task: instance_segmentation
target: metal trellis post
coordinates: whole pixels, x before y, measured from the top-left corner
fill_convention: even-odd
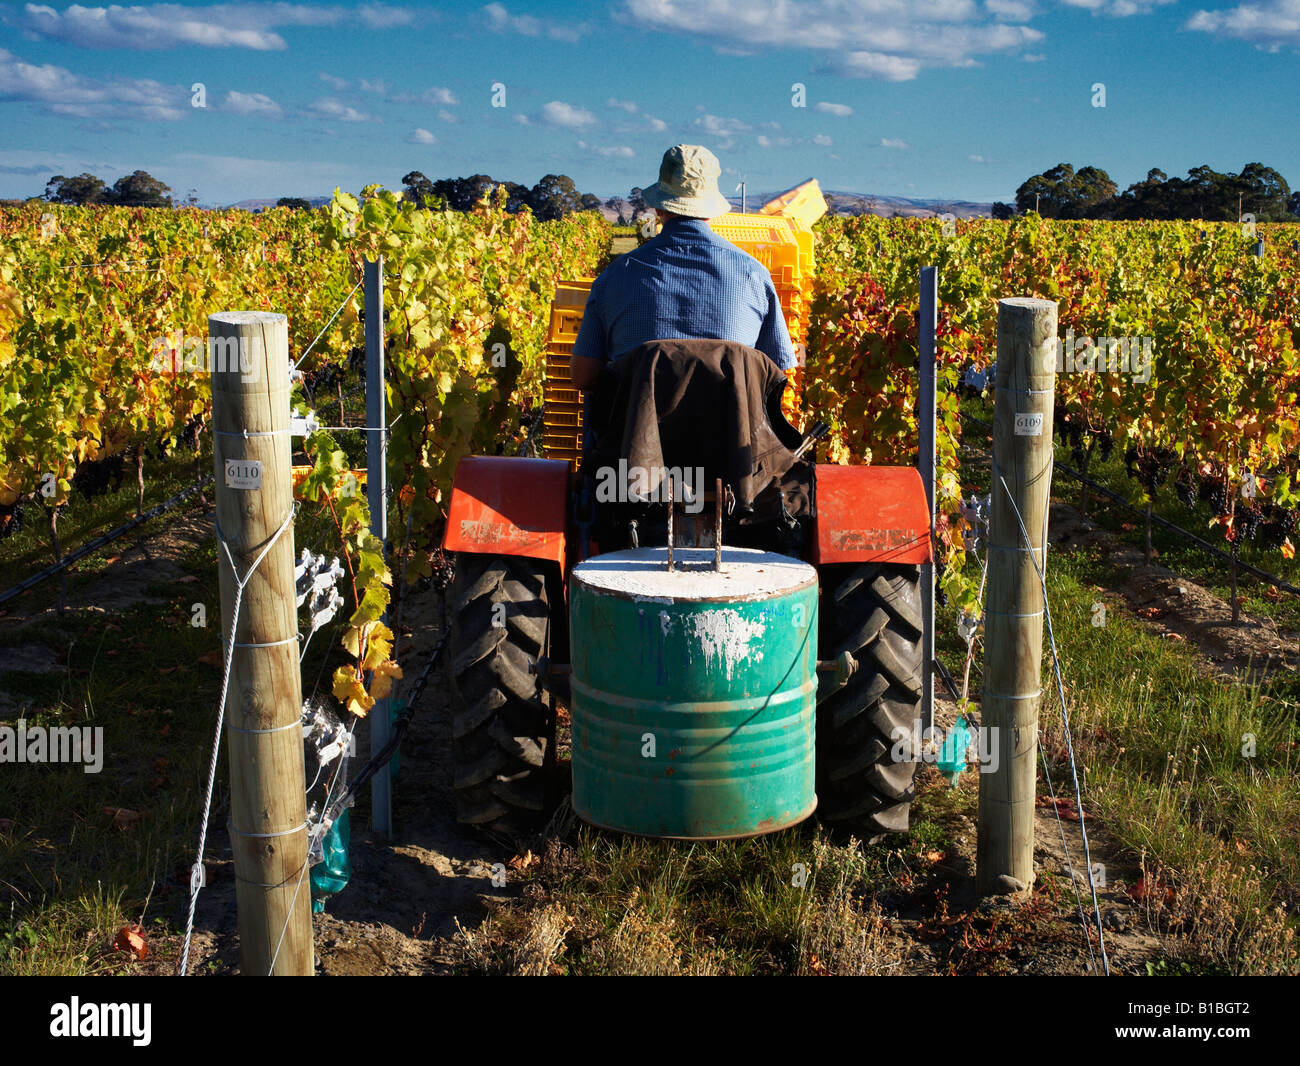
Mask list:
[[[373,261],[365,260],[363,278],[365,316],[367,461],[367,496],[371,519],[371,532],[384,544],[387,555],[387,490],[386,473],[387,437],[384,344],[383,256]],[[373,831],[382,836],[391,836],[392,826],[390,769],[386,763],[373,777],[371,790]],[[370,712],[372,754],[381,750],[390,738],[389,700],[377,700]]]

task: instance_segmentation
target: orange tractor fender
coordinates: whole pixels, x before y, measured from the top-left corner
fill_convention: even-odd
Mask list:
[[[815,565],[856,562],[884,562],[916,565],[932,561],[929,509],[919,471],[913,467],[816,465],[816,513],[811,562]]]
[[[557,563],[563,573],[565,563],[570,463],[563,460],[484,456],[468,456],[457,463],[443,548],[447,551],[511,555],[535,558]]]

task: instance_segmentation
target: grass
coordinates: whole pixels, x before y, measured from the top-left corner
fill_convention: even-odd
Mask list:
[[[521,897],[498,907],[478,930],[461,929],[456,938],[460,972],[600,974],[789,974],[819,972],[866,974],[896,972],[900,959],[888,945],[879,904],[860,893],[870,866],[880,870],[890,849],[862,849],[855,843],[833,843],[811,824],[749,840],[689,843],[619,836],[571,823],[550,839],[536,869],[529,872]]]
[[[1085,806],[1150,867],[1153,884],[1162,884],[1152,916],[1184,935],[1191,961],[1256,972],[1298,969],[1293,927],[1300,905],[1300,796],[1295,784],[1300,762],[1300,688],[1293,673],[1247,683],[1208,672],[1195,653],[1164,639],[1118,606],[1109,604],[1104,628],[1091,625],[1090,606],[1103,587],[1092,581],[1106,574],[1095,554],[1057,552],[1048,586],[1077,752],[1088,774]],[[1048,752],[1059,764],[1065,742],[1056,699],[1044,706],[1043,731]],[[1045,673],[1044,689],[1055,685]]]
[[[94,610],[71,609],[22,627],[0,626],[0,665],[7,647],[37,641],[53,649],[63,668],[55,673],[34,673],[0,669],[0,685],[23,704],[28,725],[103,727],[105,755],[102,773],[86,774],[80,765],[5,765],[0,776],[0,974],[132,972],[140,967],[111,948],[120,927],[143,919],[153,948],[173,944],[182,927],[210,753],[220,679],[219,659],[200,661],[219,654],[221,636],[215,541],[206,541],[191,552],[182,563],[190,581],[152,586],[147,591],[165,599],[108,616]],[[304,665],[304,695],[335,652],[333,638],[323,630],[310,645]],[[304,508],[295,531],[297,545],[325,543],[327,528]],[[222,756],[211,824],[219,827],[225,819],[228,772]],[[206,604],[208,625],[200,629],[190,625],[192,603]],[[127,811],[115,824],[113,810]]]

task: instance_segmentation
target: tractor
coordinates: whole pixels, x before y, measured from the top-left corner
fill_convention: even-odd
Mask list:
[[[827,426],[795,429],[781,411],[786,378],[760,351],[721,341],[654,341],[614,361],[586,397],[585,448],[558,449],[550,437],[547,458],[469,456],[455,471],[444,547],[455,559],[448,599],[453,785],[458,820],[512,837],[536,831],[566,788],[556,765],[557,724],[567,707],[573,726],[575,810],[593,824],[621,826],[586,813],[578,801],[578,758],[582,685],[577,673],[591,630],[571,623],[576,577],[599,566],[607,584],[646,568],[682,572],[683,583],[732,569],[795,566],[816,577],[807,661],[817,663],[809,701],[808,773],[818,817],[868,840],[908,829],[916,761],[898,745],[919,720],[923,687],[922,565],[931,561],[930,510],[917,468],[815,464],[810,453]],[[567,382],[567,360],[553,343],[548,360],[547,429],[576,426],[577,395]],[[803,803],[785,822],[757,818],[743,829],[671,831],[632,828],[649,835],[707,837],[751,835],[793,824],[812,810]],[[759,671],[764,643],[727,664],[729,691],[763,704],[763,693],[744,688],[745,671]],[[573,285],[563,286],[551,319],[574,335],[581,310]],[[646,644],[668,640],[668,615],[654,607],[663,624],[642,625],[626,654],[646,660]],[[690,672],[708,669],[710,645],[702,657],[682,657],[663,684],[686,685]],[[660,700],[653,678],[619,704],[653,714]],[[651,790],[684,787],[666,760]],[[646,735],[630,709],[631,725],[619,734],[625,747]],[[725,764],[740,778],[761,772],[756,761]],[[707,746],[740,743],[747,725],[741,724]],[[616,775],[606,785],[616,790],[629,779]],[[639,485],[629,472],[650,470]]]

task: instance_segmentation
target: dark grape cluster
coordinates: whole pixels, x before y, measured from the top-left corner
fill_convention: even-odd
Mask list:
[[[322,389],[331,390],[345,377],[344,367],[334,364],[325,364],[313,370],[304,372],[302,380],[302,386],[309,400],[315,402],[316,393]]]
[[[1114,436],[1106,429],[1090,429],[1085,420],[1079,413],[1070,411],[1063,404],[1057,404],[1053,422],[1056,435],[1071,449],[1071,454],[1077,466],[1084,467],[1087,457],[1085,441],[1089,435],[1092,439],[1092,446],[1099,454],[1102,462],[1107,461],[1112,453],[1114,444]]]
[[[436,548],[431,555],[431,562],[432,572],[431,579],[434,586],[440,593],[444,593],[450,586],[454,577],[454,561],[452,555],[441,548]]]
[[[1268,547],[1276,548],[1281,546],[1285,540],[1290,539],[1294,541],[1300,531],[1300,509],[1285,509],[1270,504],[1265,508],[1260,527],[1259,536],[1261,543]]]
[[[364,346],[350,348],[347,365],[348,369],[356,373],[364,379],[366,371],[366,350]]]
[[[77,465],[72,480],[72,487],[84,497],[90,499],[119,489],[125,474],[126,453],[118,453],[101,460],[84,460]]]
[[[1207,503],[1216,516],[1225,516],[1228,512],[1228,498],[1226,486],[1218,479],[1205,479],[1202,483],[1202,492]]]
[[[24,504],[21,500],[9,505],[0,505],[0,541],[24,529]]]
[[[1159,448],[1148,451],[1130,445],[1126,450],[1124,456],[1126,472],[1129,478],[1135,480],[1150,494],[1154,496],[1158,487],[1164,484],[1175,465],[1177,457],[1172,450]]]
[[[1249,505],[1242,503],[1237,506],[1234,518],[1234,543],[1239,544],[1244,541],[1253,541],[1260,527],[1263,516],[1262,509],[1256,505]]]
[[[1194,508],[1198,500],[1201,487],[1201,480],[1198,474],[1192,469],[1184,466],[1179,471],[1175,479],[1175,489],[1178,499],[1189,509]]]

